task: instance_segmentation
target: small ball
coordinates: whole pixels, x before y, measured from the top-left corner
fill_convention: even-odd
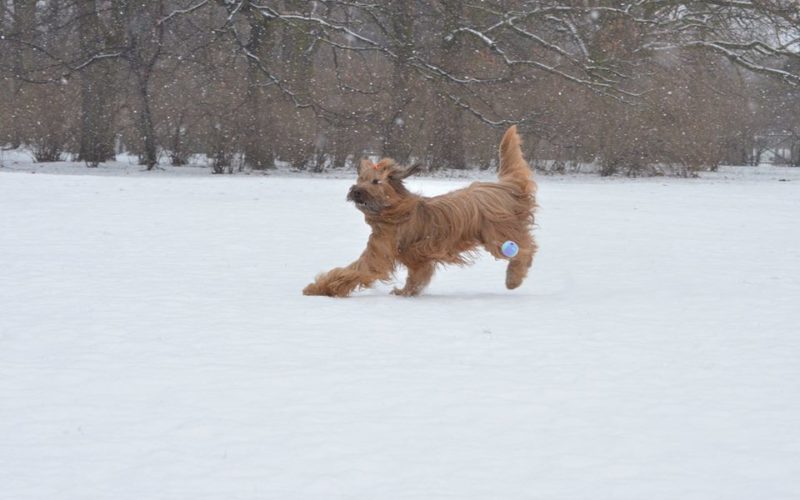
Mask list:
[[[501,246],[501,253],[507,257],[512,258],[516,256],[519,252],[519,248],[517,244],[513,241],[509,240],[504,242]]]

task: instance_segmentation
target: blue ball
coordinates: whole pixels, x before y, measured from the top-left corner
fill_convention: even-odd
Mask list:
[[[509,240],[504,242],[501,246],[501,253],[507,257],[511,258],[515,257],[518,253],[519,249],[518,245],[513,241]]]

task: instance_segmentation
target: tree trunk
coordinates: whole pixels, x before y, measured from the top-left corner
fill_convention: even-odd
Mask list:
[[[434,120],[430,140],[431,168],[437,169],[441,168],[460,169],[466,168],[464,141],[464,123],[463,110],[455,105],[448,96],[448,85],[444,79],[440,78],[435,84]],[[443,35],[440,51],[438,64],[452,71],[460,71],[463,57],[463,46],[462,37],[454,37],[448,38]],[[444,35],[451,33],[459,27],[463,12],[463,3],[458,0],[446,0],[444,4]]]
[[[21,144],[23,137],[22,129],[23,123],[22,118],[25,114],[26,99],[25,94],[25,86],[21,78],[26,76],[26,72],[30,64],[30,47],[20,43],[11,44],[11,60],[14,76],[12,84],[11,125],[12,123],[11,148],[18,148]],[[33,33],[35,21],[36,2],[29,0],[13,0],[14,14],[11,35],[21,41],[29,41]]]
[[[141,156],[141,162],[151,171],[158,163],[157,150],[157,140],[155,126],[155,119],[152,111],[150,85],[153,75],[164,49],[164,25],[158,21],[165,16],[163,0],[159,0],[142,5],[121,1],[121,5],[125,8],[125,15],[122,21],[126,23],[127,52],[125,57],[134,76],[136,84],[135,90],[140,103],[138,111],[138,125],[142,140],[143,150]]]
[[[86,162],[89,166],[96,166],[101,162],[114,159],[114,106],[113,62],[108,61],[98,61],[87,66],[81,73],[81,107],[79,159]],[[87,59],[103,51],[106,45],[100,25],[95,0],[86,0],[77,3],[78,9],[80,32],[80,45],[83,58]]]
[[[11,111],[14,80],[11,75],[6,72],[0,72],[0,113],[4,116],[10,117]],[[6,145],[6,143],[11,141],[12,129],[12,124],[3,117],[0,121],[0,148]],[[7,33],[6,16],[7,7],[5,1],[0,0],[0,32]],[[8,53],[0,54],[0,64],[4,67],[9,66]]]
[[[152,170],[156,165],[158,161],[157,154],[157,149],[154,124],[150,105],[149,84],[150,77],[149,71],[145,71],[143,74],[138,76],[137,83],[137,88],[141,106],[139,112],[139,127],[142,137],[144,150],[143,151],[142,159],[148,170]]]
[[[311,159],[314,148],[314,138],[316,134],[316,121],[308,113],[311,102],[310,83],[313,79],[313,59],[316,45],[314,36],[306,31],[286,26],[282,42],[283,60],[285,61],[286,75],[285,80],[288,84],[290,92],[294,95],[292,106],[293,119],[296,130],[295,136],[287,144],[286,158],[296,169],[305,169]],[[307,15],[311,14],[316,3],[305,0],[286,0],[285,5],[289,11]]]
[[[248,65],[246,76],[247,80],[245,121],[247,125],[247,130],[244,135],[244,143],[245,163],[250,167],[257,170],[261,170],[274,167],[275,158],[273,134],[269,133],[268,124],[273,115],[269,98],[265,94],[263,85],[265,77],[258,61],[247,58]],[[263,60],[267,58],[270,47],[269,40],[269,20],[248,5],[244,13],[250,27],[250,37],[247,44],[247,50]]]
[[[407,110],[413,99],[413,92],[410,87],[412,82],[412,70],[409,63],[414,51],[414,32],[413,28],[414,2],[409,2],[405,0],[392,0],[387,3],[387,9],[390,14],[390,42],[397,56],[393,61],[390,104],[389,112],[383,127],[383,156],[390,157],[401,163],[407,163],[411,153],[409,134],[411,127],[416,125],[409,122]]]

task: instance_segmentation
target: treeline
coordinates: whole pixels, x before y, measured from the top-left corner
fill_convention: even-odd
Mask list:
[[[528,156],[547,168],[560,171],[591,162],[603,173],[637,175],[668,170],[684,175],[723,164],[757,164],[770,136],[784,137],[783,161],[800,165],[800,5],[795,0],[631,1],[605,0],[477,1],[432,0],[367,2],[348,0],[0,0],[0,142],[4,148],[29,147],[40,162],[72,157],[94,167],[123,151],[135,153],[149,169],[165,158],[180,166],[197,154],[208,156],[216,172],[239,168],[268,169],[281,162],[312,171],[341,167],[364,153],[391,156],[401,162],[420,161],[430,168],[491,167],[499,134],[511,123],[518,123],[527,139]]]

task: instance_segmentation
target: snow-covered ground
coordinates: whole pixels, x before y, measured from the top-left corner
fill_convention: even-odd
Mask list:
[[[0,499],[227,499],[800,499],[800,170],[727,170],[700,180],[649,179],[604,181],[596,178],[540,178],[539,253],[528,281],[513,293],[504,289],[504,264],[484,255],[472,268],[440,271],[423,297],[406,299],[388,295],[388,284],[344,300],[302,296],[300,292],[316,273],[351,261],[360,253],[368,232],[357,211],[343,200],[350,180],[276,176],[173,175],[168,172],[123,176],[10,173],[9,161],[0,171]],[[417,179],[412,189],[435,195],[465,182]]]

